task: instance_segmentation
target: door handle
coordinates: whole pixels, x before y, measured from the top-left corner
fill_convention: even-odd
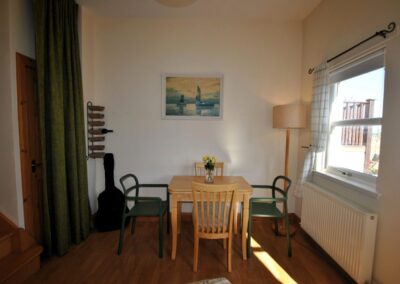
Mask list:
[[[41,166],[41,163],[37,163],[35,162],[37,161],[33,160],[32,159],[31,166],[32,173],[35,173],[37,168],[37,167]]]

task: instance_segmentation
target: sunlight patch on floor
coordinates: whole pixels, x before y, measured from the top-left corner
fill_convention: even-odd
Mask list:
[[[264,250],[261,247],[254,239],[255,238],[251,238],[251,246],[253,250],[253,253],[258,259],[271,273],[279,282],[287,284],[295,284],[297,283],[270,255]]]

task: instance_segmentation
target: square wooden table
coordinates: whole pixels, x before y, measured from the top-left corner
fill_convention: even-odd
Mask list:
[[[172,235],[172,253],[171,258],[173,261],[176,257],[178,230],[178,213],[177,215],[178,207],[178,202],[182,201],[187,202],[193,202],[192,187],[192,182],[204,182],[204,176],[174,176],[168,186],[168,192],[172,195],[170,196],[171,204],[171,213]],[[245,261],[247,257],[246,246],[246,242],[249,213],[249,200],[253,190],[252,188],[244,178],[240,176],[214,176],[214,184],[231,184],[235,183],[238,184],[238,190],[237,194],[238,198],[238,202],[243,202],[243,209],[242,213],[243,215],[242,238],[242,256]],[[235,205],[235,211],[237,207]],[[236,212],[234,214],[236,217]]]

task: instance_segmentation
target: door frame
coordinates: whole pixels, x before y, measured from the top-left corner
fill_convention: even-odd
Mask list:
[[[36,76],[36,61],[29,57],[19,53],[16,53],[16,89],[18,122],[19,144],[20,163],[21,185],[21,193],[23,216],[26,231],[32,235],[38,243],[42,243],[43,239],[43,218],[42,187],[43,183],[37,183],[38,192],[33,192],[32,187],[34,186],[30,170],[32,166],[29,162],[31,159],[31,153],[28,152],[29,147],[28,146],[29,137],[27,137],[27,128],[29,128],[28,115],[23,112],[28,110],[23,108],[24,100],[25,85],[24,68],[28,67],[33,68]],[[38,115],[38,104],[36,79],[34,79],[35,82],[33,88],[34,96],[35,110]],[[41,156],[40,133],[37,133],[37,146],[40,150],[35,153],[39,158],[38,162],[41,166]],[[41,169],[39,169],[39,173],[35,173],[36,182],[38,180],[43,181],[43,174]],[[40,127],[39,115],[35,127],[38,131]],[[35,209],[34,205],[37,205],[37,210],[35,213]],[[37,174],[41,175],[36,179]],[[36,217],[32,215],[37,214]]]

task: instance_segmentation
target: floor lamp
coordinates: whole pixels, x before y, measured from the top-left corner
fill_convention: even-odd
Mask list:
[[[273,128],[286,129],[286,137],[285,156],[285,160],[284,175],[288,177],[289,160],[290,138],[290,129],[301,129],[306,127],[306,106],[303,104],[298,103],[298,104],[277,105],[273,107]],[[280,221],[278,230],[279,234],[286,235],[283,220]],[[295,232],[294,228],[290,228],[291,234]]]

